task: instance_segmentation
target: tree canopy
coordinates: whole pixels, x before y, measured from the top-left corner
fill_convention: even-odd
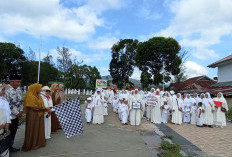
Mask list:
[[[171,79],[170,75],[176,75],[180,73],[180,66],[182,62],[182,60],[178,55],[181,49],[180,45],[179,44],[176,40],[172,38],[158,37],[153,37],[147,41],[139,43],[137,48],[137,52],[135,58],[136,64],[141,71],[144,72],[148,72],[150,73],[152,78],[153,84],[158,85],[159,83],[163,83],[167,82]],[[164,82],[163,81],[163,75],[164,77]]]
[[[0,78],[1,82],[6,80],[8,77],[10,73],[20,73],[20,72],[22,68],[22,64],[25,60],[26,62],[26,57],[24,56],[24,52],[20,47],[15,45],[16,44],[10,43],[4,43],[0,42]]]
[[[122,88],[129,84],[130,84],[129,78],[133,73],[135,65],[135,61],[134,58],[136,54],[137,44],[138,46],[138,40],[128,39],[125,39],[121,40],[117,43],[113,45],[111,49],[112,59],[110,63],[110,67],[109,71],[113,79],[112,78],[112,83],[117,85],[119,87],[117,88]]]

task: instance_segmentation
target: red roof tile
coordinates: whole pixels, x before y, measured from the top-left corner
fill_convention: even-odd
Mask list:
[[[187,80],[183,82],[179,83],[174,83],[170,86],[175,90],[191,89],[197,89],[208,88],[212,85],[216,83],[216,82],[212,80],[206,76],[197,76],[199,77],[194,77]],[[206,78],[206,80],[200,80],[203,79]]]

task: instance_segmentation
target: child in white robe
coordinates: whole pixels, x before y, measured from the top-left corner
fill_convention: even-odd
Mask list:
[[[167,100],[165,98],[164,103],[162,107],[162,115],[161,122],[163,123],[167,123],[169,115],[169,113],[170,105],[169,105]]]
[[[127,125],[128,123],[129,110],[128,99],[125,99],[123,103],[122,102],[119,108],[119,112],[121,116],[121,122],[123,125]]]
[[[119,101],[116,96],[115,96],[112,103],[113,107],[113,112],[117,113],[118,111],[118,105]]]
[[[88,99],[87,97],[86,109],[85,110],[85,114],[86,122],[89,123],[91,122],[92,118],[92,99],[90,96]]]
[[[204,120],[202,110],[203,110],[202,107],[202,102],[200,102],[198,103],[197,116],[197,125],[198,127],[202,127],[203,126]]]
[[[197,114],[197,107],[195,102],[194,104],[191,108],[190,114],[191,116],[191,124],[197,125],[196,124],[196,122],[197,118],[196,120]]]
[[[118,116],[121,121],[122,119],[122,115],[121,117],[122,113],[120,110],[122,107],[124,103],[124,99],[123,98],[119,98],[118,109]]]

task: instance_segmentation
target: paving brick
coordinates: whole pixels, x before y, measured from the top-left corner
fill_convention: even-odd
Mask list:
[[[210,156],[215,156],[232,157],[232,124],[229,123],[226,127],[222,128],[215,128],[201,127],[197,127],[194,125],[189,124],[175,125],[168,123],[166,125],[195,145]]]

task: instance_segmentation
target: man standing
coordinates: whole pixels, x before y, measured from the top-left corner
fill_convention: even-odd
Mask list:
[[[11,112],[11,123],[9,129],[11,131],[11,135],[14,141],[18,126],[19,118],[21,118],[23,113],[23,108],[21,95],[22,93],[20,88],[21,82],[21,76],[16,74],[11,74],[9,78],[10,82],[10,88],[6,91],[5,96],[5,97],[9,103],[10,108]],[[10,149],[9,148],[10,152],[16,152],[20,150],[21,149],[12,148],[13,144]]]

